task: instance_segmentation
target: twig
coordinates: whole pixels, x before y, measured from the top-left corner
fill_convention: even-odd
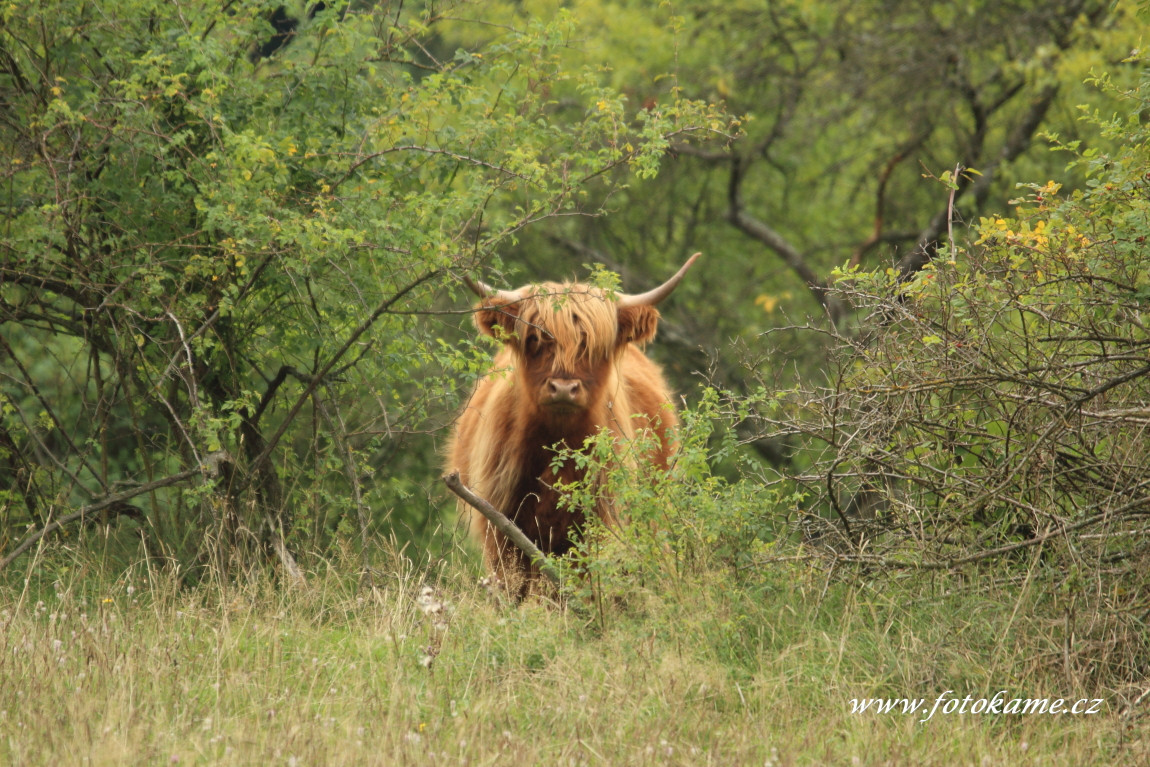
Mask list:
[[[502,533],[508,538],[538,566],[542,574],[558,586],[560,582],[559,574],[549,562],[546,556],[527,537],[517,525],[488,502],[462,483],[459,472],[456,471],[443,476],[443,481],[451,491],[482,514]]]
[[[957,246],[955,242],[953,232],[954,206],[956,193],[958,189],[957,184],[957,179],[963,169],[961,163],[957,163],[955,167],[953,175],[951,179],[951,187],[948,201],[947,216],[947,228],[948,238],[951,249],[951,260],[956,260],[957,256]]]
[[[347,429],[337,409],[334,417],[329,411],[319,391],[315,390],[314,399],[316,409],[331,431],[334,440],[342,455],[345,473],[351,487],[360,527],[363,572],[361,580],[370,590],[374,585],[371,564],[369,557],[367,509],[364,502],[355,459],[347,439]]]
[[[1028,539],[990,549],[984,549],[965,556],[943,559],[914,561],[895,559],[880,555],[858,554],[841,554],[836,552],[830,557],[832,564],[843,563],[871,565],[886,569],[933,571],[957,570],[963,566],[994,558],[1033,546],[1040,545],[1049,540],[1068,537],[1072,533],[1084,528],[1122,515],[1141,507],[1150,506],[1150,497],[1142,496],[1116,508],[1104,510],[1069,525],[1063,525]],[[743,570],[774,563],[820,561],[827,559],[824,555],[812,553],[796,555],[772,556],[757,558],[737,569]]]

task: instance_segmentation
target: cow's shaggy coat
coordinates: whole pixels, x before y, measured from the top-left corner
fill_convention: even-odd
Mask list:
[[[480,332],[505,341],[488,374],[482,379],[460,417],[448,447],[447,470],[459,470],[463,482],[513,520],[546,555],[560,555],[567,551],[584,520],[582,510],[561,509],[556,486],[583,478],[571,461],[555,469],[555,446],[582,449],[587,438],[606,428],[622,446],[633,441],[640,430],[652,430],[655,448],[642,459],[666,467],[674,445],[671,432],[678,423],[661,370],[639,348],[655,336],[659,315],[653,304],[669,294],[695,257],[657,291],[637,297],[607,295],[603,290],[578,283],[545,283],[510,292],[474,287],[483,297],[474,316]],[[460,508],[472,536],[482,545],[486,566],[514,593],[523,596],[534,579],[535,569],[483,516],[461,501]],[[618,524],[610,499],[602,498],[593,512],[607,525]]]

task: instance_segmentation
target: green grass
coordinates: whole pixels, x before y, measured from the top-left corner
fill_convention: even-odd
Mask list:
[[[580,603],[563,608],[539,599],[512,608],[492,598],[462,564],[437,570],[434,598],[444,610],[426,615],[418,602],[426,573],[400,568],[370,591],[332,572],[312,574],[306,589],[289,591],[265,581],[179,590],[166,578],[139,566],[117,579],[78,564],[57,580],[41,561],[24,586],[0,591],[0,764],[444,764],[742,765],[751,764],[1061,765],[1150,763],[1145,708],[1124,717],[1117,693],[1107,694],[1099,715],[953,715],[851,714],[852,697],[933,698],[945,691],[989,697],[1002,688],[1012,697],[1099,697],[1057,663],[1057,634],[1029,609],[1040,594],[957,587],[940,579],[829,584],[821,571],[789,565],[736,584],[714,570],[633,590],[593,616]]]

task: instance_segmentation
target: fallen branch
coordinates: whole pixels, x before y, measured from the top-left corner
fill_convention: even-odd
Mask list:
[[[0,561],[0,571],[45,536],[66,525],[106,509],[113,508],[122,509],[127,500],[156,489],[176,484],[198,475],[214,473],[224,453],[213,453],[207,457],[204,465],[117,493],[106,497],[101,500],[83,507],[77,511],[47,524],[43,528],[26,539]]]
[[[481,513],[503,534],[509,539],[534,563],[539,567],[541,573],[555,584],[560,584],[559,574],[538,547],[532,543],[517,525],[488,502],[462,483],[459,472],[455,471],[442,477],[449,490]]]

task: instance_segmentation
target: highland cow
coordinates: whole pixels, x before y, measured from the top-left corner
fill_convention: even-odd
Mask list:
[[[655,337],[659,315],[655,306],[672,292],[699,254],[695,254],[662,286],[641,295],[615,294],[580,283],[542,283],[507,292],[479,283],[467,283],[481,298],[474,317],[480,331],[505,343],[457,421],[448,449],[447,470],[459,470],[463,482],[517,524],[546,556],[560,556],[571,548],[583,525],[585,511],[561,506],[558,487],[584,478],[572,461],[555,466],[556,449],[583,450],[587,439],[606,429],[622,446],[648,430],[654,447],[640,459],[665,469],[673,451],[677,418],[660,368],[639,349]],[[513,594],[526,595],[538,569],[480,514],[461,500],[458,504],[473,537],[482,545],[486,566]],[[619,523],[610,498],[601,497],[593,512],[608,527]]]

